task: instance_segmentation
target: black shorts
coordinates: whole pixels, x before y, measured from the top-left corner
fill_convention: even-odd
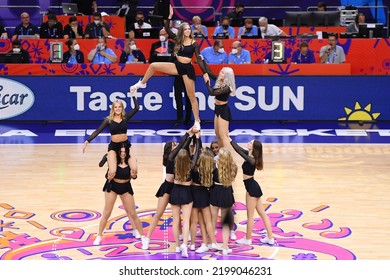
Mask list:
[[[191,79],[195,81],[196,79],[195,71],[193,66],[192,63],[182,63],[178,61],[175,61],[174,63],[176,67],[177,71],[180,76],[186,75]]]
[[[232,186],[226,187],[221,185],[215,184],[210,190],[210,204],[217,207],[228,208],[232,207],[235,201],[234,202],[233,190]]]
[[[127,141],[119,142],[115,142],[111,141],[108,146],[108,152],[112,150],[113,150],[118,153],[120,152],[120,147],[121,149],[122,144],[128,145],[129,149],[131,146],[131,144],[129,140],[125,140]]]
[[[189,186],[177,184],[174,184],[171,193],[169,203],[172,205],[184,205],[193,202],[193,200],[191,192],[191,187]]]
[[[216,117],[221,116],[221,118],[227,121],[231,122],[232,118],[231,116],[231,112],[229,107],[228,104],[223,104],[225,105],[215,105],[215,111],[214,109],[215,115]]]
[[[203,186],[191,186],[191,191],[193,199],[193,208],[204,208],[209,206],[210,204],[210,193],[208,188]]]
[[[257,181],[254,180],[254,178],[250,178],[243,181],[247,192],[248,192],[251,197],[255,197],[260,198],[263,194],[260,186]]]
[[[103,191],[107,192],[111,192],[112,191],[119,195],[120,195],[124,194],[128,192],[129,194],[134,195],[134,192],[131,185],[130,181],[125,183],[120,183],[116,182],[113,180],[110,181],[106,180],[106,182],[103,188]]]
[[[170,195],[174,184],[173,182],[169,182],[165,180],[161,185],[156,194],[154,195],[158,198],[161,197],[166,193]]]

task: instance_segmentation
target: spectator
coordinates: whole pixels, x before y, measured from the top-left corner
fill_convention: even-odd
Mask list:
[[[293,52],[291,61],[292,63],[303,64],[316,63],[314,55],[314,52],[311,50],[309,50],[309,47],[307,42],[301,42],[298,50],[296,50]]]
[[[218,39],[214,40],[214,45],[203,49],[201,52],[201,54],[208,65],[209,64],[224,64],[228,63],[228,59],[227,54],[224,49],[224,44],[222,40]]]
[[[97,12],[93,13],[94,22],[88,23],[85,29],[85,38],[87,39],[91,39],[104,37],[106,38],[111,35],[110,34],[110,29],[109,25],[105,22],[101,14]]]
[[[206,26],[201,24],[201,19],[199,16],[195,16],[192,18],[192,22],[191,29],[195,38],[207,38],[208,36],[208,31]]]
[[[232,50],[230,54],[229,53],[228,62],[230,64],[250,64],[251,62],[250,52],[248,50],[242,49],[242,46],[240,41],[234,41],[232,44]]]
[[[141,50],[136,47],[136,43],[134,39],[128,39],[127,41],[126,39],[125,47],[120,57],[120,63],[138,63],[143,62],[141,63],[146,63],[146,59],[144,54],[143,54]]]
[[[222,34],[226,35],[227,34],[229,39],[231,39],[235,38],[235,31],[233,27],[231,26],[230,25],[230,21],[229,17],[224,17],[222,21],[222,25],[215,28],[213,35],[215,36],[219,36]]]
[[[7,31],[5,27],[1,25],[0,26],[0,35],[1,39],[7,39],[8,37]]]
[[[30,63],[30,56],[28,52],[29,51],[24,50],[21,46],[21,44],[20,40],[16,39],[12,41],[12,50],[8,52],[11,53],[21,53],[22,55],[22,62],[20,63]]]
[[[102,38],[98,38],[98,43],[94,49],[92,49],[88,55],[88,59],[91,63],[100,64],[111,64],[116,62],[117,61],[117,57],[113,50],[109,48],[107,48],[107,42],[105,37],[100,37]]]
[[[359,24],[364,23],[365,23],[365,15],[363,13],[359,13],[356,17],[354,21],[347,25],[346,30],[347,33],[358,33],[359,31]]]
[[[62,23],[58,22],[57,18],[55,14],[48,14],[48,18],[47,22],[42,23],[40,27],[40,38],[48,38],[46,39],[55,38],[63,38],[63,28]]]
[[[85,36],[84,35],[81,25],[78,24],[78,21],[76,16],[71,16],[69,19],[69,24],[67,24],[64,28],[64,39],[81,39]]]
[[[17,39],[20,36],[34,36],[37,38],[39,38],[39,32],[38,27],[31,23],[30,22],[30,17],[28,13],[27,12],[23,12],[21,15],[21,24],[20,24],[15,28],[14,33],[12,39],[13,41]]]
[[[226,15],[230,20],[232,22],[232,26],[242,26],[244,25],[243,14],[245,7],[242,3],[237,3],[235,6],[234,10],[233,10],[229,13]]]
[[[261,33],[262,38],[265,38],[265,36],[287,36],[287,34],[278,27],[277,26],[272,24],[268,24],[268,19],[265,17],[261,17],[259,20],[259,26]]]
[[[74,64],[80,64],[84,63],[84,55],[82,51],[80,51],[80,47],[76,39],[72,39],[67,40],[65,44],[67,45],[69,50],[63,54],[63,63]]]
[[[320,62],[322,63],[337,64],[344,63],[346,60],[344,51],[342,47],[337,45],[337,38],[336,34],[329,34],[328,37],[328,45],[324,46],[320,49]]]
[[[164,28],[159,31],[159,41],[155,42],[151,45],[149,61],[149,63],[158,62],[172,62],[173,60],[174,43],[172,41],[168,40],[168,34]]]
[[[247,18],[246,20],[245,18],[245,22],[244,26],[240,27],[238,31],[238,36],[236,37],[240,39],[242,36],[253,37],[257,37],[258,35],[258,30],[257,26],[253,26],[253,20],[249,18]]]
[[[149,24],[150,23],[145,22],[145,17],[143,12],[142,11],[138,11],[136,14],[134,26],[134,29],[149,29],[153,27]]]
[[[317,5],[317,11],[326,11],[327,9],[325,2],[318,2]]]
[[[70,2],[75,3],[76,3],[78,8],[78,12],[83,14],[86,15],[92,15],[92,14],[97,12],[97,4],[96,0],[73,0]]]

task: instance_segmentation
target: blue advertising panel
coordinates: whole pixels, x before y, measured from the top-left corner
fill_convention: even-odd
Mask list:
[[[284,77],[260,76],[252,77],[236,76],[236,82],[237,88],[235,96],[229,97],[229,105],[232,112],[233,120],[390,120],[390,100],[388,96],[389,76],[380,76],[301,77],[297,76]],[[0,120],[62,120],[66,121],[79,120],[101,120],[109,114],[110,106],[113,101],[117,99],[123,100],[128,111],[129,106],[133,106],[129,92],[129,86],[135,83],[140,77],[89,77],[83,76],[67,77],[36,76],[26,77],[0,78]],[[140,106],[140,111],[134,116],[134,120],[175,120],[176,112],[173,90],[173,77],[156,76],[148,81],[147,88],[139,90],[136,95]],[[196,86],[196,94],[198,98],[201,120],[213,120],[214,97],[209,96],[202,77],[197,77]]]

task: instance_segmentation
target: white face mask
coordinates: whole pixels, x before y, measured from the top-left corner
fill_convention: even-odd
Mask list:
[[[80,50],[80,46],[77,44],[76,44],[73,46],[74,50],[78,51],[76,50]]]
[[[262,26],[260,28],[261,32],[265,32],[266,31],[266,27]]]
[[[95,25],[99,25],[100,24],[100,20],[94,20]]]
[[[218,52],[220,53],[224,53],[224,51],[225,53],[224,48],[219,48]]]
[[[15,53],[19,53],[21,49],[19,48],[13,48],[13,52]]]
[[[130,46],[131,51],[132,50],[136,50],[137,49],[135,44],[131,45]]]
[[[166,37],[161,35],[162,36],[159,36],[160,41],[162,42],[166,41]]]
[[[106,49],[105,48],[104,44],[102,43],[99,44],[99,49],[102,50]]]
[[[232,49],[232,53],[231,51],[232,54],[237,54],[238,52],[238,50],[236,49]]]

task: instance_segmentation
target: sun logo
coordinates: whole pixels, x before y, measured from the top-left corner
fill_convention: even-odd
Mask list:
[[[351,109],[347,107],[344,107],[345,112],[347,116],[345,117],[340,118],[337,120],[344,121],[371,121],[375,120],[379,117],[380,113],[371,113],[371,104],[366,105],[363,109],[359,103],[360,102],[356,102],[355,105],[354,109]]]

